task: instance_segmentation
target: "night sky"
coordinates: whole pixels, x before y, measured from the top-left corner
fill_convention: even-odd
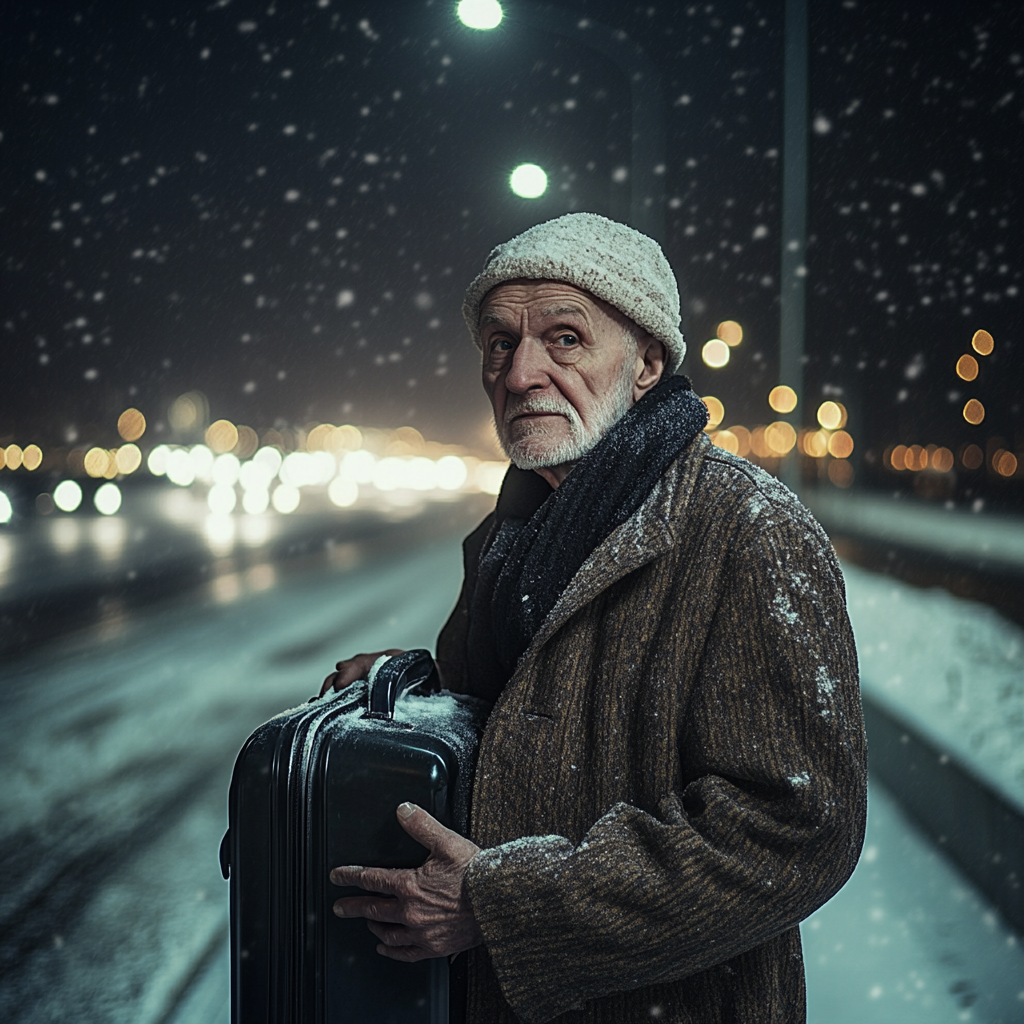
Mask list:
[[[488,407],[479,388],[477,359],[458,312],[463,290],[492,246],[537,221],[574,209],[613,214],[623,206],[616,171],[630,163],[628,87],[616,65],[574,39],[517,28],[511,1],[505,29],[483,34],[459,26],[452,3],[188,2],[14,4],[7,7],[0,55],[2,318],[0,444],[114,444],[116,415],[129,404],[144,410],[152,425],[146,441],[168,436],[166,406],[182,391],[200,389],[213,415],[263,428],[325,420],[383,426],[414,425],[433,438],[478,444],[486,437]],[[807,420],[823,396],[847,404],[865,482],[887,486],[877,455],[893,442],[1021,446],[1021,343],[1024,15],[1017,3],[977,2],[968,7],[849,1],[811,4]],[[728,422],[769,422],[766,393],[777,381],[783,3],[641,4],[566,1],[558,6],[629,32],[661,74],[668,113],[665,249],[683,284],[689,372],[698,391],[724,399]],[[743,323],[746,338],[725,370],[711,371],[699,362],[700,346],[726,317]],[[550,174],[550,191],[539,200],[518,200],[507,188],[508,173],[521,161],[539,162]],[[973,385],[959,381],[952,369],[979,327],[991,332],[997,345]],[[986,403],[986,422],[969,428],[959,411],[972,395]],[[1016,479],[994,497],[1020,501]]]

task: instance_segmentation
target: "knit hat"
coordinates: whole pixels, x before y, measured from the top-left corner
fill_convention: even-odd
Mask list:
[[[490,252],[483,269],[466,290],[462,311],[475,345],[482,348],[479,331],[480,308],[487,293],[496,286],[513,279],[551,280],[569,283],[609,303],[666,346],[667,372],[674,373],[682,363],[686,347],[680,328],[680,302],[676,278],[658,243],[631,227],[592,213],[570,213],[530,228]]]

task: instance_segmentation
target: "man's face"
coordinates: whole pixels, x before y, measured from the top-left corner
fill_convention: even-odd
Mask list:
[[[492,289],[481,307],[480,332],[483,354],[483,385],[492,403],[499,440],[510,459],[523,470],[565,465],[581,458],[634,403],[634,379],[644,366],[628,333],[630,323],[618,310],[587,292],[566,283],[546,281],[510,281]]]

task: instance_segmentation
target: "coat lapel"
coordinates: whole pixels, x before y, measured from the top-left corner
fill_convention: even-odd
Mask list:
[[[521,659],[512,680],[519,676],[538,651],[569,618],[618,580],[667,552],[674,546],[698,474],[711,443],[706,434],[700,433],[670,466],[639,509],[604,540],[582,565],[548,615]]]

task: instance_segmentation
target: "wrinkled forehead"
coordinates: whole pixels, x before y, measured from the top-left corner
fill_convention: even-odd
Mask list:
[[[566,282],[541,279],[512,279],[495,286],[483,298],[480,309],[479,328],[495,323],[507,323],[510,316],[516,317],[523,309],[528,309],[531,315],[545,318],[563,316],[581,316],[592,322],[606,317],[616,321],[625,321],[626,317],[613,306],[589,292]]]

